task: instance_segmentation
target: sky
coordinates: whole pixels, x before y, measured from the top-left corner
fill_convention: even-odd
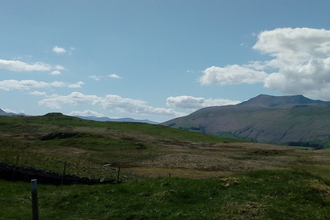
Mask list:
[[[278,96],[287,95],[303,95],[308,98],[330,101],[330,0],[279,0],[275,1],[255,0],[95,0],[58,0],[54,1],[34,0],[2,0],[0,8],[0,107],[4,111],[29,115],[42,115],[52,112],[60,112],[66,115],[120,118],[126,117],[162,122],[178,117],[184,116],[204,107],[237,104],[261,94]]]

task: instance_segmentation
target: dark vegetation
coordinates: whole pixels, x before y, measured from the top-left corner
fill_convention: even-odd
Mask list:
[[[91,184],[56,185],[39,183],[38,188],[40,219],[166,219],[327,219],[330,213],[330,150],[302,150],[298,148],[238,141],[234,139],[207,135],[200,132],[185,131],[164,126],[139,123],[104,122],[88,121],[55,113],[37,117],[7,116],[0,117],[0,161],[3,165],[2,171],[6,170],[7,179],[0,180],[0,219],[31,219],[31,199],[30,184],[19,180],[19,171],[25,169],[55,175],[58,181],[63,171],[63,164],[67,165],[64,179],[68,180],[70,176],[95,180],[106,184]],[[121,170],[120,177],[122,184],[108,184],[117,177],[119,166]],[[11,180],[17,162],[15,181]]]
[[[288,146],[295,146],[306,147],[310,147],[314,149],[315,150],[319,150],[323,148],[323,146],[319,144],[315,143],[305,142],[290,142],[289,141]]]
[[[122,181],[119,179],[105,180],[97,179],[93,179],[85,177],[81,177],[74,175],[70,175],[63,173],[61,174],[41,169],[36,169],[32,167],[24,167],[12,165],[13,164],[0,163],[0,179],[12,181],[22,181],[29,182],[33,179],[37,179],[39,184],[40,183],[44,184],[61,185],[82,184],[86,184],[90,185],[95,184],[112,184],[119,183]]]

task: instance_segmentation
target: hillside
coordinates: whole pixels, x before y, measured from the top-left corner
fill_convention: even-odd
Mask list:
[[[0,116],[0,162],[14,164],[19,155],[19,165],[35,167],[62,173],[64,160],[68,163],[68,173],[93,178],[109,177],[109,168],[126,168],[122,171],[128,179],[136,175],[151,176],[167,176],[170,172],[174,175],[183,176],[194,178],[206,177],[228,173],[245,172],[263,169],[276,169],[291,165],[308,156],[309,163],[321,163],[325,162],[324,153],[296,150],[286,147],[244,142],[232,139],[172,128],[160,125],[154,125],[143,123],[119,122],[102,122],[85,120],[56,113],[51,113],[46,115],[34,117],[16,116]]]
[[[0,163],[15,164],[21,167],[32,167],[61,174],[65,165],[67,174],[97,179],[105,183],[114,178],[120,173],[121,184],[71,185],[52,186],[40,183],[38,188],[40,219],[197,219],[326,219],[329,213],[330,191],[329,182],[330,150],[317,151],[274,145],[246,142],[162,126],[143,123],[119,122],[102,122],[85,120],[56,113],[51,113],[46,115],[35,117],[13,116],[0,116]],[[31,187],[29,182],[0,180],[0,219],[27,219],[31,213]]]
[[[204,108],[184,117],[178,118],[162,123],[167,126],[186,130],[199,131],[209,134],[237,138],[259,142],[307,146],[312,146],[316,148],[330,147],[330,102],[326,102],[317,100],[312,100],[300,95],[296,96],[282,96],[278,97],[265,95],[260,95],[238,105],[226,106],[219,106]]]

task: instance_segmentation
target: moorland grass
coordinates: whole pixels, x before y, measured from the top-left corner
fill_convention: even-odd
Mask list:
[[[330,213],[330,182],[306,172],[294,171],[258,171],[245,174],[208,179],[197,180],[178,178],[151,178],[137,180],[116,185],[80,185],[64,186],[38,185],[40,219],[62,219],[82,219],[193,219],[307,219],[327,219]],[[30,183],[14,182],[0,180],[0,219],[31,219]]]
[[[234,139],[224,138],[198,133],[180,130],[160,125],[154,125],[143,123],[115,122],[103,122],[84,120],[79,118],[67,116],[57,113],[51,113],[46,115],[33,117],[15,116],[0,116],[0,162],[14,164],[19,155],[19,166],[31,166],[37,168],[58,172],[62,172],[64,161],[68,161],[68,165],[70,174],[81,175],[91,177],[96,177],[86,169],[94,166],[97,169],[105,164],[111,164],[114,166],[124,166],[128,163],[138,162],[144,160],[152,159],[162,154],[166,149],[159,147],[158,143],[165,142],[173,142],[185,143],[189,142],[208,143],[231,142],[235,141]],[[43,139],[46,135],[61,133],[71,134],[69,138],[65,138]],[[107,170],[101,167],[104,176]]]
[[[313,152],[288,150],[267,150],[267,146],[249,146],[238,143],[217,147],[217,143],[232,142],[236,140],[175,129],[163,126],[140,123],[125,123],[88,121],[59,114],[48,114],[40,117],[0,117],[0,162],[4,162],[14,164],[19,154],[19,166],[31,166],[61,173],[63,169],[63,163],[67,161],[67,173],[95,178],[113,178],[116,173],[112,168],[104,165],[109,163],[121,166],[127,163],[133,166],[135,162],[150,160],[163,156],[181,154],[195,158],[194,154],[204,154],[207,158],[216,154],[233,163],[228,164],[224,161],[219,162],[219,166],[235,166],[240,168],[240,164],[250,166],[258,161],[277,162],[286,161],[283,165],[279,164],[278,168],[305,170],[307,171],[280,170],[248,172],[249,168],[240,174],[207,179],[163,178],[150,178],[132,175],[122,168],[123,183],[116,185],[84,185],[56,186],[39,184],[39,201],[40,219],[190,219],[327,219],[330,213],[330,178],[327,174],[329,161],[324,158],[329,153],[313,155]],[[0,180],[0,219],[31,219],[31,202],[30,183],[11,182]],[[41,140],[46,135],[61,132],[75,134],[69,138],[57,138],[49,140]],[[322,178],[309,173],[318,173]],[[196,163],[202,157],[196,157]],[[152,169],[152,165],[143,169]],[[189,171],[193,169],[181,169]]]

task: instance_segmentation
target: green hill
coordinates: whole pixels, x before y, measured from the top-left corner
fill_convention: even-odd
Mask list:
[[[12,116],[0,116],[0,162],[32,167],[61,173],[66,163],[66,173],[105,180],[114,178],[120,169],[121,184],[55,186],[39,184],[38,189],[40,219],[181,219],[320,219],[328,219],[330,207],[330,165],[330,150],[315,151],[281,146],[246,142],[195,132],[181,130],[164,126],[139,123],[89,121],[56,113],[52,113],[44,116],[34,117]],[[30,183],[0,180],[0,219],[31,219],[31,200]]]

